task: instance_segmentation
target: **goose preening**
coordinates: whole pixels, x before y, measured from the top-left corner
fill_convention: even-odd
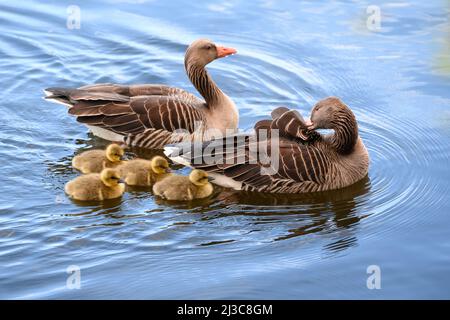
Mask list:
[[[113,168],[126,162],[122,160],[124,153],[124,149],[120,146],[114,143],[109,145],[105,150],[98,150],[100,149],[86,151],[74,157],[72,161],[72,166],[83,173],[99,173],[105,168]]]
[[[189,200],[206,198],[212,194],[214,190],[207,173],[202,170],[194,169],[188,176],[172,175],[156,183],[153,187],[154,194],[164,199],[168,200],[189,201]]]
[[[310,122],[304,121],[298,112],[281,107],[272,112],[273,120],[261,120],[255,126],[255,134],[245,136],[244,139],[238,139],[238,135],[231,141],[235,148],[230,150],[226,148],[230,140],[225,138],[203,143],[201,152],[194,152],[190,150],[182,150],[178,147],[167,147],[165,153],[174,161],[207,171],[215,179],[214,183],[239,190],[278,193],[301,193],[323,191],[346,187],[364,178],[368,174],[369,158],[368,153],[358,133],[358,127],[356,119],[352,111],[339,99],[335,97],[329,97],[317,103],[312,110]],[[266,141],[267,152],[274,161],[262,163],[252,151],[252,147]],[[269,129],[279,129],[279,139],[270,139],[271,130],[265,141],[257,138],[252,139],[256,134]],[[214,150],[217,162],[206,161],[203,155],[206,150]],[[323,135],[319,133],[314,129],[333,129],[334,133]],[[236,150],[243,150],[243,156],[238,157]]]
[[[208,139],[208,129],[219,130],[223,135],[227,129],[236,130],[238,125],[238,112],[232,100],[217,86],[208,73],[205,66],[216,59],[228,56],[236,53],[236,49],[219,46],[206,39],[201,39],[193,42],[186,51],[184,63],[186,72],[191,82],[202,96],[204,100],[198,98],[194,95],[182,89],[156,84],[125,85],[113,84],[96,84],[84,86],[76,89],[64,88],[49,88],[45,90],[46,99],[67,105],[69,114],[76,116],[78,121],[88,126],[93,134],[110,141],[119,141],[124,142],[128,145],[149,148],[161,148],[166,144],[192,139]]]
[[[65,186],[65,192],[72,198],[76,200],[87,201],[99,201],[121,197],[125,190],[125,184],[121,183],[119,172],[115,169],[107,168],[99,173],[92,173],[80,176],[68,182]]]
[[[158,156],[154,156],[151,160],[139,159],[135,159],[127,161],[125,163],[118,167],[118,169],[122,178],[127,185],[136,186],[150,186],[163,179],[171,175],[168,161],[164,157]]]

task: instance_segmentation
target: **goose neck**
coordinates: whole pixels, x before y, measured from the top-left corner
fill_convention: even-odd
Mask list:
[[[334,133],[331,138],[331,143],[338,153],[344,154],[348,154],[352,152],[358,139],[358,126],[355,118],[353,114],[349,112],[341,112],[335,119],[333,122]]]
[[[194,86],[203,97],[210,108],[219,103],[221,99],[224,95],[223,93],[214,82],[204,66],[200,66],[193,64],[188,63],[186,66],[186,71],[188,76],[190,80]]]

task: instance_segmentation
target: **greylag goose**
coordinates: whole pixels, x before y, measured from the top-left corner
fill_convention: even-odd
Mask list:
[[[156,84],[127,85],[111,84],[96,84],[84,86],[76,89],[60,88],[49,88],[44,91],[47,99],[69,106],[69,114],[76,116],[78,121],[88,126],[94,134],[107,140],[124,142],[128,145],[146,148],[161,149],[165,144],[193,139],[208,139],[208,129],[218,130],[223,133],[228,129],[237,129],[238,123],[238,112],[233,102],[214,82],[204,67],[216,59],[236,53],[236,49],[219,46],[206,39],[201,39],[192,43],[187,49],[185,56],[185,69],[190,80],[197,90],[203,96],[204,100],[198,98],[194,95],[182,89]]]
[[[205,198],[209,196],[213,193],[213,187],[209,181],[211,180],[206,172],[202,170],[195,169],[187,176],[173,175],[163,179],[155,184],[153,187],[153,191],[155,195],[167,200],[186,201]]]
[[[166,148],[166,155],[176,162],[205,170],[215,179],[214,183],[239,190],[276,193],[301,193],[323,191],[346,187],[364,178],[368,174],[369,155],[358,133],[357,121],[352,111],[337,97],[330,97],[318,102],[312,110],[310,121],[304,121],[297,111],[281,107],[272,112],[273,120],[261,120],[255,126],[255,134],[243,136],[238,135],[203,143],[201,152],[192,152],[191,145],[185,150],[179,149],[182,145]],[[252,147],[265,141],[267,153],[271,158],[270,163],[260,160],[260,149],[255,153]],[[214,152],[214,161],[206,160],[204,153],[209,150]],[[314,129],[333,129],[334,133],[322,135]],[[258,139],[259,133],[269,129],[269,137],[265,139]],[[279,139],[274,139],[273,129],[277,129]]]

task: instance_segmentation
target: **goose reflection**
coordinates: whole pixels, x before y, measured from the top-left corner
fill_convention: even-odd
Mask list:
[[[236,203],[240,204],[242,208],[242,213],[233,213],[233,215],[249,215],[270,217],[281,223],[286,215],[294,216],[298,218],[299,227],[288,229],[286,234],[272,239],[275,241],[279,241],[310,234],[331,234],[337,236],[334,240],[325,246],[325,250],[340,251],[356,244],[357,240],[356,234],[357,226],[362,219],[368,216],[368,212],[360,212],[367,200],[366,196],[370,191],[371,186],[369,177],[367,175],[364,179],[346,188],[326,192],[294,195],[290,194],[265,194],[246,192],[223,192],[218,196],[218,200],[222,200],[225,204]],[[262,211],[257,211],[258,207],[263,207]]]

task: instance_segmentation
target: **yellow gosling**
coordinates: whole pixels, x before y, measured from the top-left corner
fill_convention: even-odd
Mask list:
[[[72,162],[72,166],[83,173],[99,173],[105,168],[113,168],[125,162],[122,158],[124,154],[124,149],[117,144],[114,143],[109,145],[105,150],[92,150],[86,151],[78,155],[73,158]]]
[[[213,187],[209,181],[211,180],[206,172],[202,170],[194,169],[189,176],[185,176],[173,175],[162,180],[156,183],[153,188],[154,194],[164,199],[171,200],[179,200],[184,201],[203,198],[210,196],[213,191]]]
[[[65,192],[73,199],[84,201],[99,201],[121,197],[125,190],[125,184],[120,182],[120,174],[118,170],[109,168],[105,168],[101,173],[92,173],[80,176],[68,182],[65,186]]]
[[[125,183],[132,186],[151,186],[157,182],[171,175],[168,160],[160,156],[156,156],[150,160],[140,159],[134,159],[126,162],[122,165],[118,167],[120,171],[121,176]]]

